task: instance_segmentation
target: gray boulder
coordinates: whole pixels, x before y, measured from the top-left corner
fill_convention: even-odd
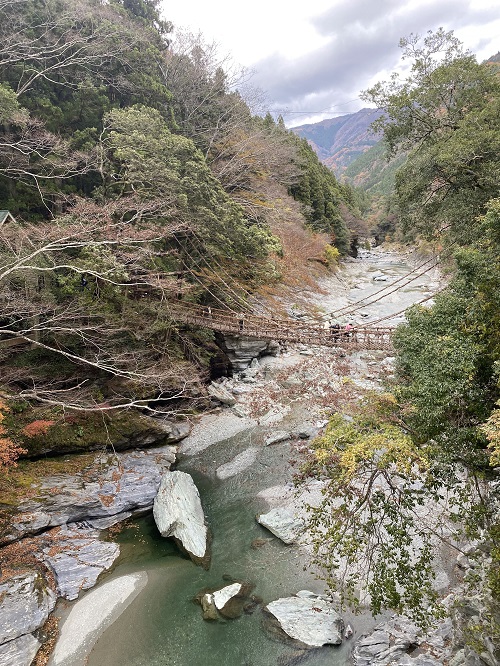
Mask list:
[[[283,442],[289,440],[291,437],[291,433],[287,431],[277,431],[265,438],[265,446],[269,446]]]
[[[244,370],[251,364],[253,359],[257,358],[266,354],[277,355],[280,349],[279,344],[271,340],[261,340],[242,335],[232,335],[224,334],[222,337],[221,346],[223,350],[229,358],[233,370],[237,372]]]
[[[226,389],[222,384],[213,383],[208,386],[207,391],[210,396],[216,400],[220,402],[229,406],[234,406],[236,403],[236,399],[233,394]]]
[[[203,619],[209,621],[216,621],[220,618],[214,600],[213,593],[207,593],[202,596],[201,600],[201,604],[203,613]]]
[[[266,610],[274,616],[285,633],[292,638],[311,647],[318,647],[329,644],[338,645],[342,643],[342,634],[344,627],[343,620],[330,603],[322,597],[306,591],[304,595],[278,599],[267,605]]]
[[[47,546],[43,551],[45,561],[53,572],[56,580],[58,595],[70,600],[76,599],[81,591],[92,587],[96,584],[98,576],[105,570],[110,568],[119,555],[120,549],[117,543],[100,541],[98,530],[73,528],[65,529],[58,533],[57,552],[51,555],[53,549]]]
[[[298,515],[291,509],[282,507],[271,509],[267,514],[261,514],[256,517],[257,521],[285,543],[290,544],[294,543],[304,531],[306,524],[304,518]]]
[[[41,643],[31,634],[27,634],[15,639],[0,645],[0,666],[30,666],[40,647]]]
[[[0,585],[0,644],[10,642],[34,631],[43,625],[54,608],[56,599],[54,592],[49,588],[44,578],[37,572],[31,572],[26,574],[15,576]],[[29,640],[19,645],[26,645],[31,644]]]
[[[9,520],[3,521],[4,530],[0,537],[0,543],[12,542],[27,535],[36,534],[48,528],[76,522],[106,519],[109,527],[109,519],[116,516],[118,521],[126,514],[143,512],[151,508],[158,490],[163,473],[170,468],[176,457],[177,447],[166,446],[156,449],[143,450],[122,454],[101,456],[94,465],[77,474],[62,474],[43,479],[39,486],[36,498],[21,502]],[[102,527],[96,522],[95,527]]]
[[[208,532],[199,493],[190,475],[179,471],[165,473],[163,477],[153,507],[153,512],[156,524],[162,536],[168,537],[172,536],[178,544],[191,558],[194,562],[208,569],[210,558],[208,544]]]
[[[319,428],[313,425],[305,424],[293,431],[292,436],[297,437],[301,439],[312,439],[316,437],[319,432]]]

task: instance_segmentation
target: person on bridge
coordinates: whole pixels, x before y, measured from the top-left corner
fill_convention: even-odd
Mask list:
[[[353,326],[351,323],[347,323],[344,328],[344,336],[347,338],[351,337],[353,330]]]
[[[339,340],[340,336],[340,324],[331,322],[330,325],[330,334],[334,341]]]

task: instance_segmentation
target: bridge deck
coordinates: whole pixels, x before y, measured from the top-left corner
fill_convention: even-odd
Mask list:
[[[392,350],[391,337],[393,329],[389,327],[355,327],[348,333],[341,330],[333,332],[321,325],[316,325],[291,319],[265,317],[257,315],[243,314],[200,306],[177,303],[171,303],[170,310],[173,319],[187,324],[191,324],[234,335],[243,335],[256,338],[324,346],[348,348],[354,350]]]

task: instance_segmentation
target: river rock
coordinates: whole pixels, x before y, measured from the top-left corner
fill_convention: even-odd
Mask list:
[[[236,403],[236,399],[233,394],[228,391],[223,385],[215,383],[211,383],[207,389],[208,394],[213,398],[220,402],[229,406],[234,406]]]
[[[190,475],[180,471],[166,473],[163,477],[153,507],[153,512],[156,524],[162,536],[168,537],[172,536],[194,562],[208,568],[210,557],[208,551],[208,532],[199,493]]]
[[[27,634],[15,639],[0,645],[0,666],[30,666],[40,647],[41,643],[31,634]]]
[[[342,618],[334,609],[332,604],[328,602],[322,597],[308,591],[307,596],[296,596],[285,598],[281,598],[269,604],[264,608],[274,616],[285,633],[292,638],[312,647],[318,647],[329,644],[338,645],[342,643],[342,634],[344,626]]]
[[[205,593],[201,598],[201,603],[203,614],[203,619],[209,621],[216,621],[220,618],[214,600],[214,595],[211,593]]]
[[[87,468],[76,474],[61,474],[43,479],[39,486],[36,497],[20,503],[15,510],[9,509],[9,515],[2,514],[8,519],[0,522],[3,526],[0,536],[0,544],[14,541],[28,535],[36,534],[48,528],[76,522],[107,519],[125,514],[144,512],[152,507],[163,474],[175,460],[177,447],[166,446],[155,449],[142,450],[123,454],[101,456]]]
[[[99,575],[105,570],[110,568],[119,555],[120,549],[117,543],[100,541],[98,530],[86,529],[79,529],[73,526],[73,528],[65,528],[58,532],[56,546],[46,547],[43,551],[45,561],[53,572],[56,580],[58,595],[70,600],[76,599],[81,591],[94,586]],[[54,555],[53,550],[57,551]]]
[[[257,521],[285,543],[290,544],[294,543],[303,532],[306,524],[304,518],[298,515],[292,510],[285,507],[276,507],[265,514],[261,514],[256,517]]]
[[[292,436],[301,439],[311,439],[316,437],[319,432],[319,428],[308,424],[304,424],[292,432]]]
[[[10,578],[0,585],[0,644],[11,642],[20,637],[31,633],[43,625],[54,608],[56,599],[54,592],[48,587],[47,583],[40,573],[34,571],[29,573],[15,576]],[[24,650],[35,644],[29,640],[19,643],[18,648]]]
[[[217,468],[216,474],[219,479],[224,479],[229,478],[243,471],[252,465],[257,457],[258,449],[254,447],[250,447],[236,456],[230,461]]]
[[[291,433],[287,431],[277,431],[265,438],[265,446],[269,446],[289,440],[291,437]]]
[[[246,369],[252,362],[252,360],[266,354],[277,355],[280,350],[278,342],[267,340],[261,340],[242,335],[241,336],[224,334],[221,340],[220,345],[228,357],[234,371],[239,372]]]
[[[235,581],[234,582],[218,590],[206,592],[197,596],[197,601],[201,604],[203,612],[204,619],[209,620],[216,620],[220,617],[228,619],[234,619],[240,617],[246,608],[252,606],[252,610],[257,604],[257,598],[249,595],[253,588],[253,584]]]
[[[417,666],[414,660],[406,662],[410,652],[422,642],[422,636],[420,631],[412,622],[401,616],[396,616],[390,620],[377,626],[373,632],[366,636],[361,637],[356,643],[353,652],[353,662],[355,666],[390,666],[408,663]]]

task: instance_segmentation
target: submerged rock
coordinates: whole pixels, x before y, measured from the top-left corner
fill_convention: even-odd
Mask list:
[[[230,461],[217,468],[216,474],[219,479],[224,479],[229,478],[243,471],[249,467],[255,462],[258,453],[258,449],[254,447],[250,447],[236,456]]]
[[[292,638],[312,647],[318,647],[329,644],[338,645],[342,643],[342,634],[344,626],[343,620],[330,603],[323,598],[311,592],[306,591],[298,596],[286,598],[281,598],[268,604],[265,609],[274,616],[285,633]]]
[[[208,544],[208,531],[199,493],[190,475],[180,471],[166,473],[163,477],[153,507],[154,520],[162,536],[167,537],[172,536],[183,550],[188,554],[195,563],[208,569],[210,558]]]
[[[298,515],[291,509],[284,507],[279,507],[270,510],[267,514],[261,514],[256,517],[257,521],[285,543],[290,544],[294,543],[304,531],[306,524],[304,518]]]

